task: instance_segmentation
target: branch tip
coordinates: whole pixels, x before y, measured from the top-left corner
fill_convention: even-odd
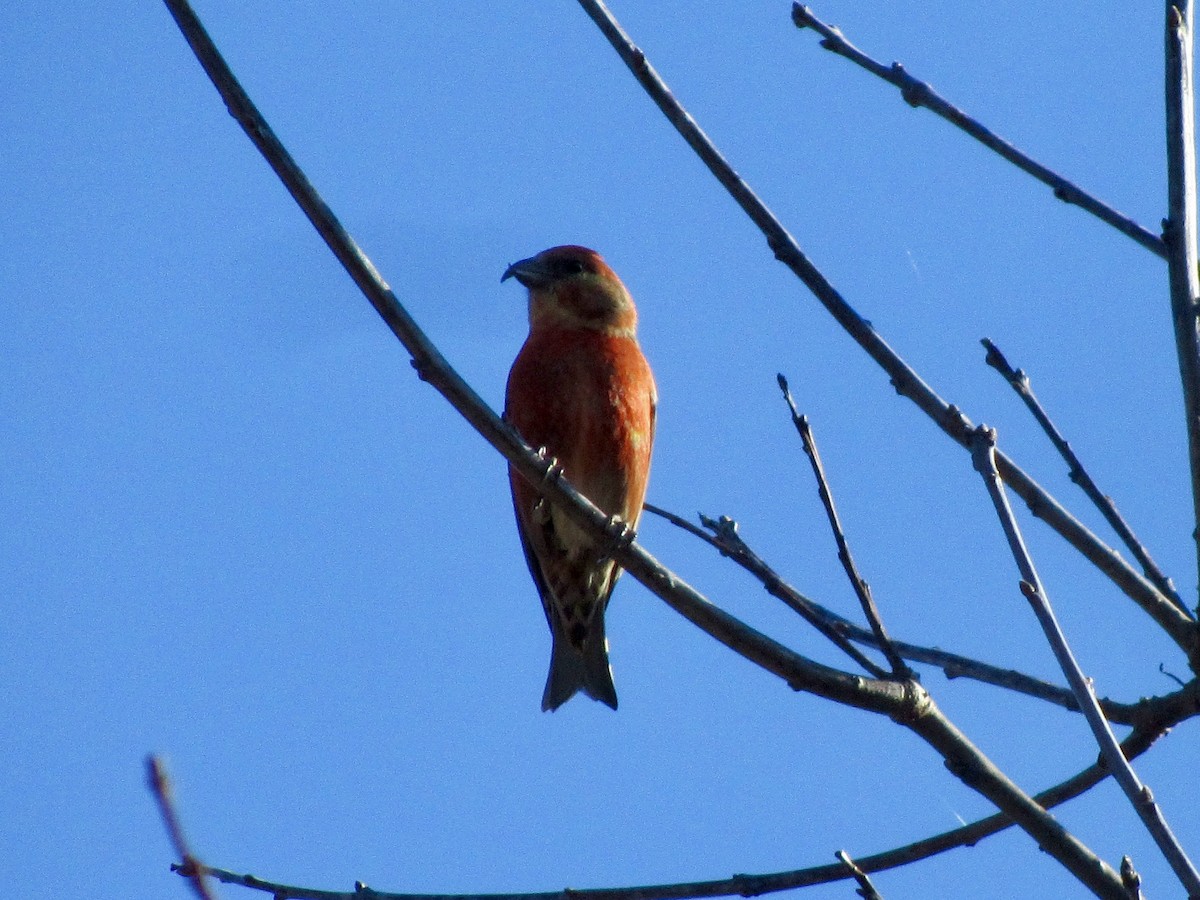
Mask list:
[[[996,345],[989,338],[985,337],[981,339],[981,343],[986,349],[985,363],[999,372],[1007,378],[1011,377],[1013,370],[1011,366],[1004,355]]]
[[[1122,883],[1130,895],[1131,900],[1138,900],[1142,895],[1140,891],[1141,881],[1141,877],[1134,867],[1131,857],[1127,855],[1122,857],[1119,871],[1121,877]]]
[[[1127,522],[1123,518],[1110,497],[1102,492],[1032,391],[1030,378],[1022,368],[1014,369],[998,347],[986,337],[980,341],[987,349],[986,363],[997,371],[1015,391],[1068,466],[1068,477],[1081,488],[1141,566],[1146,579],[1155,587],[1163,599],[1185,615],[1191,616],[1169,577],[1163,573]]]

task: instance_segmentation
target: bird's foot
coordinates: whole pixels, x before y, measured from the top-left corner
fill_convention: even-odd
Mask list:
[[[636,537],[636,532],[620,517],[616,515],[611,515],[606,522],[604,529],[606,541],[604,549],[606,557],[610,557],[614,551],[626,548],[632,544]]]
[[[562,466],[555,457],[551,456],[545,445],[537,448],[536,452],[537,456],[545,462],[546,466],[542,474],[542,481],[545,485],[551,482],[560,480],[563,476],[564,472]]]

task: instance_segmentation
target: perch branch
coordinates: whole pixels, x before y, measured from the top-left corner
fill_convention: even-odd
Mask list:
[[[972,435],[972,454],[974,463],[985,483],[1021,576],[1020,589],[1030,603],[1063,672],[1099,745],[1102,758],[1190,896],[1200,896],[1200,876],[1169,827],[1149,788],[1142,783],[1124,756],[1097,702],[1091,680],[1083,674],[1058,623],[1017,524],[995,464],[995,431],[980,425]]]
[[[1197,197],[1193,79],[1193,17],[1191,0],[1169,0],[1166,9],[1166,129],[1169,218],[1164,221],[1164,235],[1169,252],[1168,263],[1171,308],[1183,394],[1188,441],[1195,530],[1193,535],[1200,553],[1200,321],[1197,314],[1200,295],[1197,243]]]
[[[821,47],[843,57],[898,88],[904,101],[914,108],[924,107],[951,123],[1006,160],[1051,188],[1056,198],[1066,203],[1076,205],[1095,216],[1161,257],[1168,257],[1163,239],[1083,190],[1059,174],[1039,163],[943,98],[927,83],[914,78],[898,61],[889,67],[872,58],[847,40],[839,29],[818,19],[807,6],[793,2],[792,17],[797,28],[811,28],[822,36]]]
[[[1001,374],[1026,405],[1069,467],[1069,478],[1085,492],[1138,561],[1147,577],[1182,611],[1187,612],[1187,608],[1177,593],[1171,579],[1161,571],[1116,508],[1113,500],[1101,491],[1035,396],[1028,375],[1021,369],[1014,369],[996,345],[986,337],[980,341],[987,351],[985,363]]]
[[[785,377],[779,373],[777,380],[789,409],[794,426],[801,437],[803,448],[810,461],[818,487],[818,492],[824,506],[838,550],[838,557],[859,600],[876,641],[891,665],[893,676],[899,678],[912,677],[912,674],[894,648],[882,622],[868,584],[860,573],[852,556],[832,495],[812,430],[806,417],[799,413]]]
[[[841,326],[888,375],[897,392],[910,399],[958,444],[966,449],[971,422],[958,408],[946,403],[880,336],[871,324],[855,311],[810,261],[786,229],[731,166],[682,105],[600,0],[577,0],[653,101],[763,234],[776,258],[788,266]],[[1155,586],[1098,538],[1004,454],[996,454],[1001,476],[1035,513],[1079,551],[1158,623],[1200,668],[1200,640],[1193,621],[1172,604]]]

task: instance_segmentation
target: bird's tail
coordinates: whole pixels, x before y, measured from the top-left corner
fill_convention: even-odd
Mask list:
[[[555,710],[581,690],[588,696],[616,710],[618,702],[607,653],[607,648],[602,609],[594,617],[581,649],[577,648],[557,626],[552,628],[552,654],[549,672],[542,701],[543,712]]]

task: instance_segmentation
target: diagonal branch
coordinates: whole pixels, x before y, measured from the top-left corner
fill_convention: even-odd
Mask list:
[[[782,589],[776,590],[772,584],[764,583],[768,591],[785,603],[830,641],[875,678],[886,678],[888,673],[862,654],[844,635],[845,628],[836,619],[834,615],[791,589],[775,576]],[[670,512],[645,502],[644,509],[699,537],[724,554],[734,558],[746,568],[745,562],[737,557],[744,555],[739,551],[727,549],[736,544],[748,550],[737,534],[737,523],[726,516],[714,521],[700,514],[704,525],[714,533],[710,536],[707,532]]]
[[[812,430],[806,417],[800,414],[792,397],[786,378],[781,374],[777,374],[777,381],[789,408],[793,423],[801,438],[804,450],[810,461],[818,486],[818,492],[826,511],[838,550],[838,557],[859,600],[877,643],[882,649],[892,668],[893,676],[899,678],[911,677],[912,673],[892,645],[883,624],[868,584],[859,571],[851,553],[832,495]]]
[[[1102,492],[1050,418],[1033,393],[1028,375],[1021,369],[1014,370],[998,347],[986,337],[980,341],[987,350],[985,362],[1001,374],[1026,405],[1068,465],[1070,479],[1081,488],[1105,518],[1142,567],[1145,574],[1167,598],[1186,613],[1187,609],[1180,598],[1170,578],[1162,572],[1120,514],[1111,498]]]
[[[647,503],[645,509],[706,542],[758,579],[769,593],[782,601],[833,640],[832,635],[878,647],[877,638],[872,632],[803,595],[788,583],[751,549],[738,532],[736,522],[725,516],[715,520],[701,514],[701,522],[712,534],[672,513]],[[1078,703],[1071,691],[1012,669],[1005,669],[951,652],[893,640],[892,644],[904,659],[940,667],[948,679],[963,677],[1049,702],[1071,711],[1079,711]],[[1174,703],[1174,695],[1146,699],[1130,704],[1104,699],[1099,700],[1106,719],[1117,724],[1134,725],[1146,718],[1150,704]],[[1189,686],[1179,681],[1180,687],[1196,688],[1196,681]]]
[[[888,375],[897,392],[909,398],[951,438],[966,449],[972,422],[956,407],[947,403],[888,345],[869,322],[861,317],[804,254],[795,240],[732,167],[678,100],[600,0],[577,0],[658,107],[763,234],[776,258],[789,267],[841,326]],[[1003,453],[996,456],[1002,477],[1040,519],[1061,535],[1142,608],[1200,668],[1200,638],[1191,619],[1172,604],[1157,588],[1099,539]]]
[[[1169,251],[1168,262],[1171,307],[1183,393],[1188,442],[1195,525],[1194,537],[1200,552],[1200,321],[1197,314],[1200,295],[1197,243],[1197,200],[1193,71],[1193,20],[1191,0],[1170,0],[1167,5],[1165,46],[1166,54],[1166,126],[1169,217],[1164,223],[1164,234]]]
[[[1033,159],[939,95],[929,84],[914,77],[897,61],[889,67],[872,58],[847,40],[839,29],[818,19],[807,6],[793,2],[792,17],[797,28],[810,27],[822,36],[820,44],[823,48],[843,57],[898,88],[904,101],[914,108],[924,107],[957,127],[1005,159],[1051,188],[1056,198],[1069,204],[1074,204],[1110,225],[1161,257],[1167,257],[1167,250],[1163,240],[1131,219],[1086,192],[1062,176]]]
[[[1063,672],[1098,743],[1102,757],[1180,881],[1191,897],[1200,896],[1200,876],[1174,835],[1148,787],[1143,784],[1124,756],[1097,702],[1092,681],[1083,674],[1056,619],[1008,501],[995,464],[995,431],[979,425],[972,436],[972,454],[974,463],[985,483],[1021,576],[1020,589],[1030,603]]]

